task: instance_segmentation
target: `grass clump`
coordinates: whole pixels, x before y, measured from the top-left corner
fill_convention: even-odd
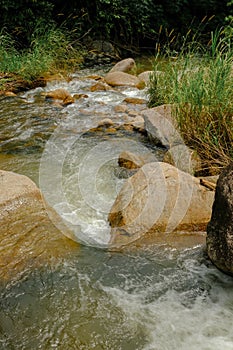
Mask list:
[[[0,33],[0,73],[12,73],[27,81],[32,81],[40,77],[48,74],[52,74],[63,71],[67,71],[76,69],[82,61],[82,50],[78,47],[73,47],[71,37],[66,31],[51,25],[48,27],[40,25],[37,25],[31,38],[31,42],[28,48],[23,50],[17,49],[17,43],[15,43],[11,36],[2,30]]]
[[[178,54],[168,54],[166,58],[158,54],[155,61],[154,72],[151,77],[149,91],[150,107],[157,106],[163,104],[174,104],[173,112],[178,124],[180,132],[186,144],[197,151],[202,160],[202,171],[206,174],[211,174],[218,173],[220,168],[229,163],[233,158],[233,90],[232,86],[233,76],[233,60],[232,37],[227,35],[227,31],[223,30],[211,35],[211,39],[208,47],[202,47],[193,45]]]

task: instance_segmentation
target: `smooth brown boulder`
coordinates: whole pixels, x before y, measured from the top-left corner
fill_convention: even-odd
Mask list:
[[[61,220],[55,212],[50,208],[46,207],[41,194],[35,183],[25,176],[10,172],[0,170],[0,268],[0,280],[6,280],[16,278],[25,269],[33,268],[47,264],[51,265],[55,263],[77,249],[78,244],[74,242],[61,233],[60,227],[66,235],[72,237],[72,233],[66,228]],[[53,223],[56,223],[56,228]]]
[[[111,86],[125,86],[141,88],[142,86],[142,81],[135,76],[124,72],[115,71],[115,72],[108,72],[104,78],[106,83]]]
[[[120,61],[113,66],[109,72],[117,72],[115,71],[122,72],[126,72],[126,73],[131,71],[131,70],[136,68],[136,64],[133,58],[127,58],[125,59]]]
[[[91,92],[100,91],[106,91],[111,89],[110,86],[103,82],[100,81],[98,82],[92,86],[91,85],[90,90]]]
[[[223,170],[218,179],[212,213],[211,219],[207,227],[207,237],[206,241],[207,247],[207,252],[209,257],[214,264],[221,270],[229,274],[233,275],[233,163],[232,163]]]
[[[73,103],[74,103],[75,100],[67,90],[60,88],[61,89],[56,89],[52,91],[46,92],[45,94],[45,98],[49,99],[60,100],[63,102],[63,105],[67,105]]]
[[[212,206],[214,197],[214,192],[200,185],[200,180],[168,164],[159,162],[155,162],[146,164],[134,175],[128,179],[123,186],[115,202],[112,207],[108,218],[112,229],[112,235],[111,244],[117,246],[128,244],[146,235],[150,235],[154,237],[164,235],[168,236],[171,232],[184,232],[205,231],[207,223],[210,219]]]

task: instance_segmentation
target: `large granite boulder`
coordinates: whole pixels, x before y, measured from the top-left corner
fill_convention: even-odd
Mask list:
[[[196,152],[195,152],[185,145],[184,141],[180,134],[176,119],[173,115],[172,109],[172,105],[166,104],[153,108],[149,108],[142,111],[142,116],[145,122],[145,129],[151,142],[156,145],[165,147],[168,150],[164,158],[164,162],[166,162],[177,167],[177,168],[190,174],[195,175],[201,167],[201,161]]]
[[[64,225],[61,220],[51,208],[46,207],[39,189],[28,177],[14,173],[0,170],[0,267],[0,280],[5,280],[14,278],[26,268],[36,267],[42,264],[48,263],[52,264],[76,249],[78,245],[61,233],[60,229],[68,236],[72,239],[72,234]],[[56,222],[56,227],[52,224]]]
[[[110,211],[109,216],[109,221],[112,228],[112,237],[111,244],[117,246],[125,245],[140,238],[145,235],[153,236],[160,235],[166,236],[173,232],[184,232],[205,231],[207,223],[209,222],[214,198],[214,192],[200,184],[200,180],[166,163],[156,162],[146,164],[134,175],[126,181]]]
[[[211,219],[207,227],[207,241],[206,239],[208,256],[216,266],[220,269],[225,272],[233,275],[233,162],[228,167],[223,170],[219,177],[217,184]]]
[[[157,145],[161,145],[169,149],[170,148],[176,145],[183,144],[183,140],[177,130],[177,124],[175,120],[172,115],[172,106],[169,104],[163,105],[157,107],[145,109],[142,113],[145,123],[145,128],[147,132],[148,136],[152,142]]]

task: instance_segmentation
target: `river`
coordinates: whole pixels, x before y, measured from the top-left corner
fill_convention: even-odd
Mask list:
[[[146,97],[144,91],[131,88],[90,92],[90,88],[96,81],[85,76],[94,72],[83,71],[73,75],[70,81],[52,81],[44,88],[38,88],[14,97],[2,97],[0,104],[0,134],[1,142],[0,169],[14,171],[29,176],[42,188],[48,201],[71,227],[77,240],[81,245],[55,264],[44,263],[43,267],[34,268],[26,267],[14,280],[0,281],[0,350],[48,350],[53,349],[66,350],[70,349],[87,350],[172,350],[176,349],[205,350],[233,349],[233,280],[216,269],[207,258],[204,244],[177,247],[150,244],[141,248],[130,247],[117,251],[106,250],[109,239],[108,212],[128,174],[118,167],[117,156],[125,147],[141,154],[151,152],[160,160],[164,150],[152,147],[143,134],[119,127],[117,132],[113,127],[102,130],[94,129],[102,119],[109,118],[119,126],[129,122],[145,105],[135,105],[126,111],[115,107],[123,104],[125,97]],[[43,92],[63,87],[73,94],[84,94],[88,96],[64,108],[44,99]]]

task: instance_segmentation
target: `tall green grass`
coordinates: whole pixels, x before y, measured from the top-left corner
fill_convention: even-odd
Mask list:
[[[22,51],[16,48],[17,46],[12,37],[3,30],[0,33],[0,72],[16,74],[27,81],[31,81],[46,74],[52,74],[62,70],[76,69],[82,61],[82,51],[79,47],[75,48],[71,45],[72,40],[67,32],[59,28],[50,25],[49,29],[39,24],[32,35],[30,46]]]
[[[233,159],[233,59],[232,36],[227,35],[228,31],[223,30],[212,34],[208,47],[203,47],[192,45],[187,49],[174,56],[174,53],[167,55],[166,59],[159,54],[156,56],[153,75],[151,77],[149,91],[150,107],[156,106],[162,104],[172,104],[174,117],[177,121],[182,136],[187,145],[195,149],[198,153],[202,160],[202,171],[207,174],[217,173],[221,167],[225,166],[229,161]]]

